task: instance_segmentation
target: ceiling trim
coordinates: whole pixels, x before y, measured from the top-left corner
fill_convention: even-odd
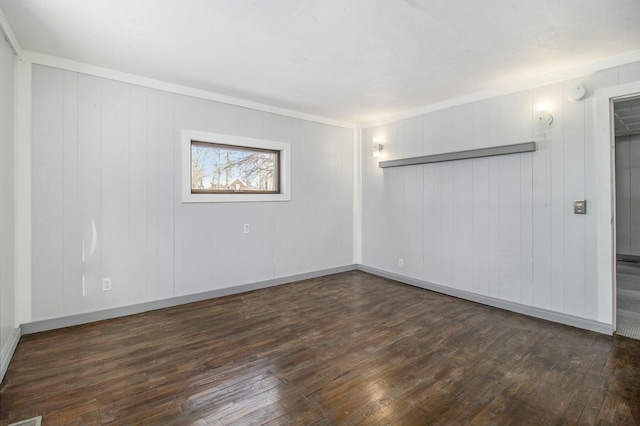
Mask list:
[[[33,63],[95,76],[169,92],[217,102],[275,114],[349,129],[356,129],[355,123],[351,123],[270,105],[189,87],[118,71],[112,69],[91,65],[57,57],[24,50],[22,54],[23,58]]]
[[[482,91],[411,109],[403,112],[378,119],[359,123],[360,128],[368,128],[391,123],[397,121],[410,118],[431,112],[513,93],[528,90],[562,81],[585,76],[600,71],[640,61],[640,50],[624,53],[563,70],[542,75],[506,86],[500,88]]]
[[[0,31],[6,40],[16,56],[21,57],[23,53],[23,51],[6,17],[0,8]]]

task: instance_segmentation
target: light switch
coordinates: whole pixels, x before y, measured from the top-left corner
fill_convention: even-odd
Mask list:
[[[587,210],[586,204],[586,200],[574,200],[573,204],[574,208],[574,214],[586,214],[586,208]]]

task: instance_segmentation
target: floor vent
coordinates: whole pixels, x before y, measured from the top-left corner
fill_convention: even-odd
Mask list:
[[[25,420],[10,424],[7,426],[41,426],[42,419],[41,415],[33,418]]]
[[[638,326],[632,325],[625,323],[618,325],[616,332],[616,334],[634,339],[640,340],[640,327]]]

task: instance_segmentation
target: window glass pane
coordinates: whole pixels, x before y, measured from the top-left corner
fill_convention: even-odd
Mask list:
[[[192,141],[191,146],[191,193],[279,193],[279,163],[280,155],[279,151]]]

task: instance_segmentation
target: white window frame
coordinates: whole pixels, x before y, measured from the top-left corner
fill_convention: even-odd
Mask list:
[[[182,169],[182,203],[188,203],[207,202],[211,203],[220,202],[258,202],[291,201],[291,147],[289,143],[214,133],[183,129],[181,133]],[[275,194],[245,193],[217,193],[195,194],[191,193],[191,141],[207,142],[218,144],[280,151],[280,193]]]

